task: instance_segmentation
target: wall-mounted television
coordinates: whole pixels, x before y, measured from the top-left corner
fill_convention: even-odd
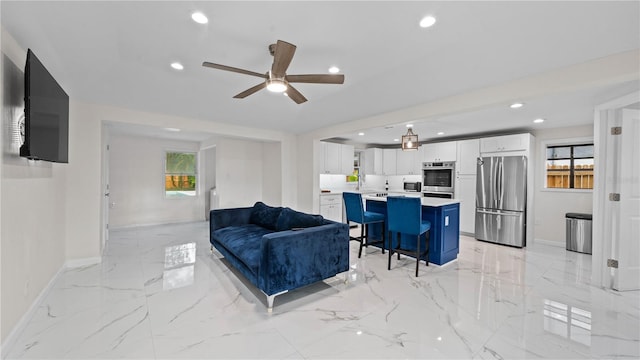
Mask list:
[[[36,160],[64,163],[68,163],[69,96],[67,94],[31,50],[30,48],[27,53],[27,59],[25,69],[25,106],[24,141],[20,149],[20,156]]]

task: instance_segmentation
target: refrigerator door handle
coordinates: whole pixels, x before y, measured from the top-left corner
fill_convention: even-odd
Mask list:
[[[513,216],[521,216],[521,213],[519,212],[510,213],[508,212],[490,211],[477,209],[477,213],[488,214],[494,215]]]
[[[493,182],[493,189],[494,193],[493,193],[491,198],[493,201],[493,205],[496,209],[500,209],[500,184],[498,180],[498,175],[500,172],[500,164],[496,161],[492,161],[491,174],[491,179]]]
[[[504,206],[504,175],[504,159],[500,159],[498,171],[499,171],[499,182],[498,180],[499,187],[498,206],[501,210]]]

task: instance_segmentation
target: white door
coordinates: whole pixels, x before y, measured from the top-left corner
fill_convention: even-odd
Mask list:
[[[107,126],[103,126],[102,131],[102,229],[101,252],[104,250],[106,242],[108,241],[109,233],[108,225],[109,221],[110,197],[109,180],[109,130]]]
[[[614,259],[618,259],[618,268],[614,271],[613,288],[617,290],[635,290],[640,289],[640,242],[639,236],[640,232],[640,140],[640,111],[636,110],[624,109],[622,117],[622,133],[616,136],[620,136],[620,147],[622,155],[619,159],[619,184],[620,194],[618,231],[613,232],[619,236],[613,236],[613,249]]]

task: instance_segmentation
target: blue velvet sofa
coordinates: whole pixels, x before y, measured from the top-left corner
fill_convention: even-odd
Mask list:
[[[268,206],[258,201],[253,207],[210,210],[210,242],[226,259],[234,267],[267,296],[268,312],[272,311],[275,296],[334,276],[339,273],[347,271],[349,264],[349,225],[328,220],[319,215],[310,215],[287,208]]]

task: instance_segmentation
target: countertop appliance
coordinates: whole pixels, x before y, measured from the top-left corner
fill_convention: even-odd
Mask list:
[[[526,247],[526,234],[527,160],[526,156],[495,156],[478,158],[477,167],[475,237],[480,240],[517,247]]]
[[[424,196],[437,197],[449,197],[453,199],[455,179],[455,162],[423,162],[423,186],[422,191],[424,192]],[[442,196],[438,196],[438,193],[443,193]]]
[[[404,186],[403,187],[404,191],[411,192],[420,192],[421,190],[421,182],[404,182]]]

